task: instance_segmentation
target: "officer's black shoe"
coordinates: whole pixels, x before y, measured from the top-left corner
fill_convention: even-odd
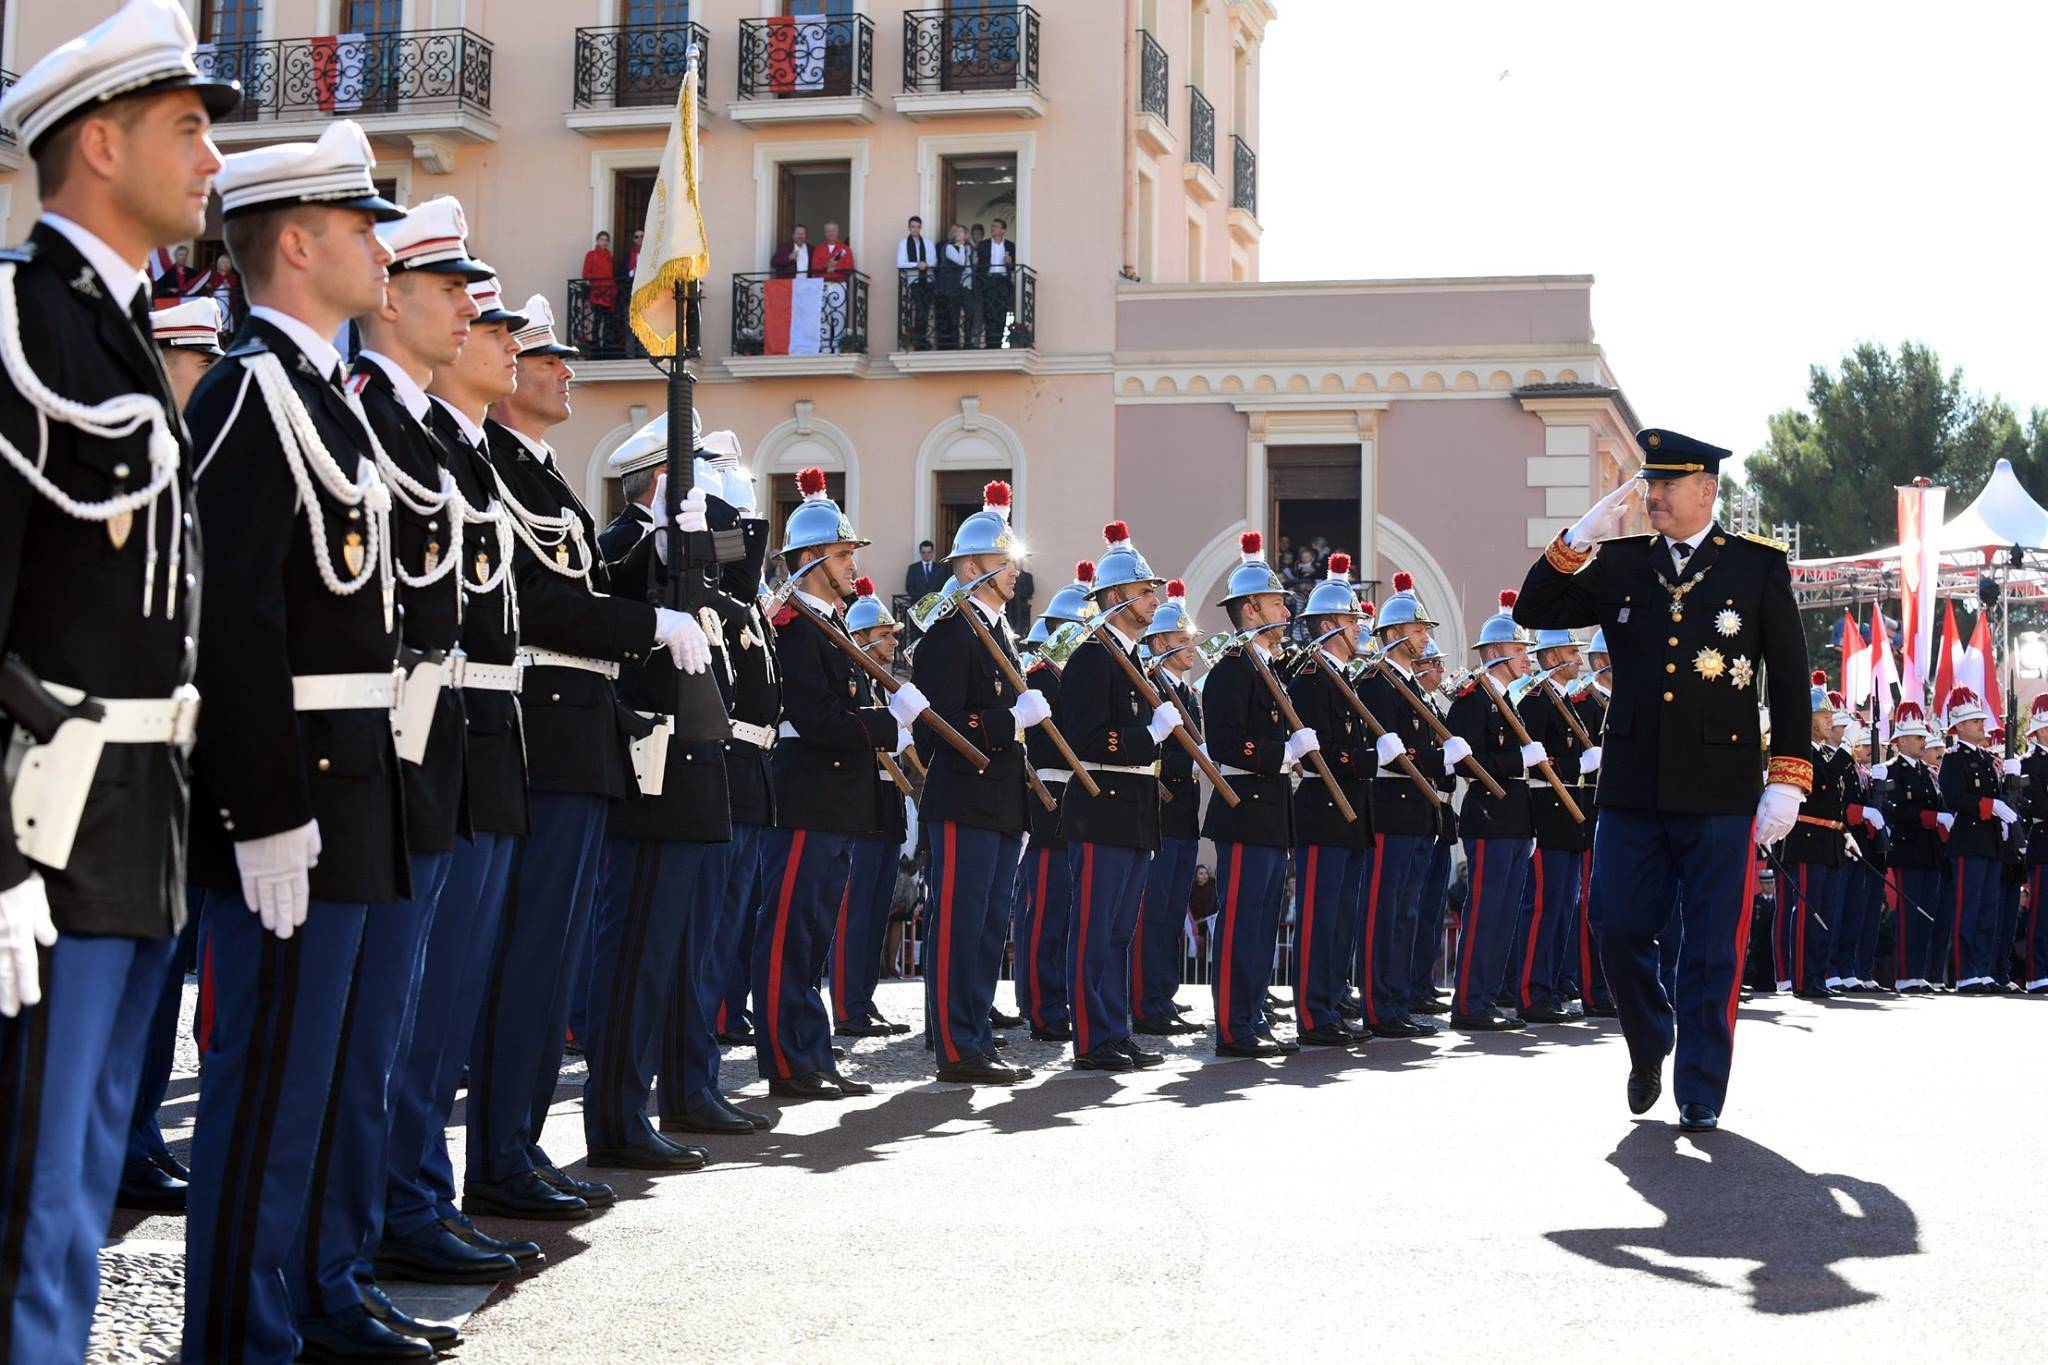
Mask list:
[[[729,1108],[714,1101],[707,1101],[685,1110],[682,1114],[665,1118],[661,1126],[666,1130],[715,1135],[739,1135],[750,1134],[756,1130],[750,1121],[731,1112]]]
[[[1299,1044],[1290,1040],[1279,1040],[1269,1028],[1259,1030],[1258,1036],[1266,1043],[1276,1048],[1281,1055],[1292,1055],[1300,1052],[1301,1048]]]
[[[170,1174],[153,1158],[130,1158],[124,1165],[115,1202],[117,1208],[146,1212],[183,1212],[188,1206],[188,1182]]]
[[[1005,1036],[999,1035],[992,1035],[993,1045],[998,1049],[1006,1049],[1009,1045],[1009,1041]]]
[[[480,1215],[524,1219],[572,1221],[590,1216],[591,1206],[583,1199],[563,1192],[545,1180],[537,1172],[527,1171],[501,1182],[464,1181],[463,1212],[472,1217]]]
[[[706,1165],[703,1157],[691,1155],[691,1150],[651,1138],[621,1148],[591,1148],[587,1154],[586,1164],[593,1169],[622,1168],[666,1172],[694,1171]]]
[[[713,1102],[728,1113],[749,1123],[751,1127],[759,1131],[765,1131],[774,1128],[776,1120],[773,1116],[744,1108],[734,1103],[721,1093],[714,1092]]]
[[[872,1084],[852,1080],[835,1070],[820,1073],[845,1096],[863,1096],[875,1093],[875,1088]]]
[[[374,1270],[379,1277],[432,1283],[455,1284],[493,1283],[518,1278],[521,1272],[513,1256],[484,1250],[461,1238],[438,1221],[401,1237],[386,1237],[375,1251]]]
[[[983,1054],[976,1053],[964,1056],[958,1062],[941,1064],[937,1069],[937,1079],[942,1083],[976,1085],[1013,1085],[1027,1079],[1030,1074],[1029,1070],[1007,1066]]]
[[[1024,1018],[1020,1016],[1006,1013],[992,1006],[989,1013],[989,1019],[992,1026],[996,1028],[1013,1028],[1023,1026],[1025,1022]]]
[[[414,1318],[397,1307],[379,1285],[358,1283],[358,1287],[364,1306],[374,1319],[392,1331],[404,1336],[427,1342],[437,1351],[450,1349],[461,1341],[459,1329],[451,1323],[428,1322]]]
[[[717,1042],[725,1046],[751,1046],[755,1041],[755,1034],[750,1030],[735,1030],[721,1033],[717,1035]]]
[[[1572,1016],[1559,1007],[1543,1005],[1531,1007],[1521,1011],[1520,1016],[1525,1024],[1558,1024],[1572,1022]]]
[[[1278,1045],[1267,1041],[1262,1038],[1249,1042],[1219,1043],[1215,1049],[1215,1054],[1220,1057],[1269,1058],[1284,1055]]]
[[[1453,1027],[1468,1031],[1508,1031],[1521,1029],[1524,1025],[1520,1021],[1507,1018],[1497,1011],[1491,1010],[1475,1015],[1452,1014],[1449,1019]]]
[[[1991,995],[1999,993],[1997,988],[1993,983],[1981,981],[1958,987],[1955,992],[1957,995],[1976,996]]]
[[[1292,1017],[1292,1007],[1269,992],[1265,996],[1262,1004],[1263,1012],[1269,1016],[1285,1019]]]
[[[845,1060],[848,1054],[845,1048],[834,1044],[831,1049],[831,1055],[836,1060]]]
[[[458,1211],[451,1217],[442,1220],[442,1225],[454,1235],[470,1245],[485,1251],[508,1255],[524,1270],[535,1269],[544,1259],[540,1246],[533,1241],[501,1239],[493,1236],[476,1227],[465,1214]]]
[[[586,1181],[569,1176],[553,1163],[538,1157],[535,1161],[535,1170],[540,1178],[561,1192],[583,1199],[592,1208],[608,1207],[616,1203],[616,1192],[610,1184]]]
[[[1793,993],[1797,998],[1818,1000],[1831,998],[1831,994],[1827,989],[1823,988],[1818,990],[1796,989]]]
[[[1403,1023],[1422,1029],[1425,1035],[1432,1035],[1442,1030],[1444,1026],[1439,1020],[1426,1015],[1420,1017],[1411,1014],[1403,1016]]]
[[[1049,1042],[1072,1042],[1075,1037],[1070,1026],[1056,1026],[1048,1029],[1032,1028],[1029,1035],[1034,1041]]]
[[[1609,1019],[1618,1018],[1618,1010],[1610,1005],[1605,1006],[1587,1006],[1584,1011],[1584,1018],[1604,1018]]]
[[[869,1015],[869,1020],[880,1027],[887,1033],[891,1035],[901,1035],[908,1034],[911,1030],[908,1024],[889,1021],[878,1013],[874,1012]]]
[[[331,1315],[297,1320],[294,1325],[301,1340],[300,1362],[339,1362],[417,1360],[432,1360],[436,1351],[424,1341],[403,1336],[376,1320],[364,1306],[351,1306]]]
[[[1134,1033],[1149,1036],[1172,1036],[1188,1027],[1177,1018],[1150,1017],[1135,1019],[1133,1025]]]
[[[1683,1132],[1705,1132],[1715,1130],[1718,1126],[1718,1115],[1714,1109],[1704,1104],[1691,1103],[1680,1106],[1680,1127]]]
[[[836,1036],[857,1037],[873,1037],[888,1036],[890,1031],[887,1026],[865,1021],[839,1021],[834,1024],[833,1032]]]
[[[823,1073],[814,1071],[800,1074],[787,1079],[770,1079],[769,1092],[772,1097],[796,1100],[834,1100],[843,1098],[845,1093]]]
[[[167,1151],[163,1151],[151,1158],[161,1170],[172,1177],[190,1183],[191,1173],[188,1167]]]
[[[1370,1034],[1379,1038],[1402,1039],[1429,1036],[1434,1031],[1412,1019],[1400,1018],[1385,1020],[1369,1027]]]
[[[1655,1105],[1662,1093],[1662,1059],[1652,1066],[1633,1068],[1629,1074],[1627,1084],[1627,1099],[1630,1112],[1636,1115],[1644,1114]]]
[[[1175,1014],[1185,1015],[1189,1013],[1192,1007],[1185,1004],[1177,1000],[1169,1001],[1169,1006]]]
[[[1112,1043],[1097,1048],[1088,1053],[1075,1057],[1072,1064],[1073,1069],[1113,1072],[1127,1072],[1136,1069],[1136,1064]]]
[[[1143,1049],[1127,1038],[1113,1045],[1118,1051],[1131,1060],[1134,1066],[1139,1069],[1147,1069],[1163,1065],[1165,1059],[1164,1054]]]
[[[1351,1045],[1357,1040],[1352,1033],[1335,1025],[1322,1025],[1299,1033],[1296,1038],[1299,1044],[1308,1046],[1329,1047],[1342,1047]]]
[[[1445,1015],[1450,1013],[1450,1007],[1442,1001],[1433,998],[1411,1005],[1411,1013],[1417,1013],[1431,1015]]]

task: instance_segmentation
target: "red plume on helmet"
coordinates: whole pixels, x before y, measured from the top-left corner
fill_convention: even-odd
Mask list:
[[[1502,589],[1498,595],[1499,607],[1503,610],[1511,610],[1515,605],[1519,595],[1515,589]]]
[[[807,467],[799,472],[796,477],[798,490],[806,499],[823,496],[826,489],[826,477],[824,471],[817,467]]]
[[[1395,593],[1404,593],[1413,591],[1414,584],[1413,575],[1406,571],[1397,571],[1393,576],[1392,582]]]
[[[875,593],[875,586],[873,580],[866,576],[856,577],[854,584],[855,592],[858,597],[873,597]]]
[[[2048,714],[2048,691],[2034,697],[2030,710],[2030,715],[2037,716]]]
[[[1104,528],[1103,535],[1105,541],[1112,546],[1129,541],[1129,530],[1127,522],[1120,520],[1109,522]]]
[[[1824,670],[1817,669],[1812,672],[1810,680],[1812,686],[1824,688],[1826,686],[1827,678]]]
[[[1961,706],[1974,705],[1978,702],[1973,690],[1967,687],[1954,687],[1946,698],[1942,710],[1946,713],[1951,713]]]
[[[1166,584],[1166,594],[1169,599],[1184,599],[1186,595],[1186,586],[1183,580],[1173,579]]]
[[[1244,557],[1248,559],[1257,559],[1261,554],[1263,541],[1262,534],[1257,531],[1247,531],[1240,534],[1240,549]]]
[[[1352,559],[1349,554],[1342,552],[1336,552],[1330,556],[1328,566],[1328,576],[1335,579],[1347,579],[1352,569]]]
[[[1843,693],[1837,690],[1830,690],[1827,695],[1831,705],[1838,709],[1843,709],[1846,705]]]
[[[1076,562],[1074,573],[1075,581],[1084,584],[1089,584],[1094,581],[1096,569],[1093,561],[1084,559]]]
[[[1011,485],[1005,481],[995,480],[987,483],[983,488],[984,509],[1007,512],[1011,505],[1012,493]]]
[[[1919,703],[1911,701],[1902,701],[1895,710],[1893,719],[1895,723],[1918,722],[1924,721],[1924,712]],[[2042,698],[2036,698],[2036,711],[2041,709],[2040,703],[2048,694],[2043,694]]]
[[[1369,619],[1376,617],[1376,608],[1373,602],[1368,600],[1360,601],[1359,608],[1362,615]]]

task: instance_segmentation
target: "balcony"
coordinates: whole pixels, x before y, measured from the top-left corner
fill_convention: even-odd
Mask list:
[[[1224,188],[1215,173],[1215,115],[1213,107],[1199,89],[1191,85],[1187,89],[1189,105],[1189,126],[1187,152],[1182,171],[1187,190],[1194,199],[1209,203],[1221,202]]]
[[[0,170],[18,170],[24,163],[24,155],[13,130],[0,127]],[[18,79],[17,74],[0,69],[0,96],[4,96],[6,92]]]
[[[736,123],[755,125],[806,122],[870,123],[879,109],[873,98],[873,22],[864,14],[747,19],[740,22],[737,97],[728,107],[728,116]]]
[[[216,144],[240,144],[316,138],[335,117],[353,118],[372,136],[412,137],[415,154],[430,172],[444,174],[453,170],[452,142],[495,142],[498,130],[491,117],[493,50],[491,44],[469,30],[457,28],[323,36],[217,45],[199,50],[197,61],[202,73],[242,83],[242,103],[211,129]]]
[[[897,352],[890,359],[901,372],[1002,371],[1036,372],[1038,361],[1035,337],[1036,274],[1031,267],[1019,264],[1012,268],[1010,298],[999,314],[984,289],[965,295],[914,282],[910,271],[899,271]]]
[[[801,280],[764,273],[734,274],[732,289],[731,353],[726,363],[728,371],[741,378],[786,375],[865,375],[869,364],[869,276],[855,271],[841,282],[812,277]]]
[[[1164,155],[1172,151],[1173,143],[1168,110],[1169,70],[1167,52],[1150,33],[1141,29],[1139,35],[1141,39],[1137,120],[1137,135],[1142,146],[1152,153]]]
[[[1043,117],[1047,105],[1039,86],[1040,17],[1033,8],[1023,5],[1012,9],[965,12],[938,10],[909,11],[903,17],[904,60],[902,93],[895,98],[896,111],[913,120],[959,115],[1010,115],[1023,118]]]
[[[630,277],[609,280],[581,278],[566,281],[565,340],[581,350],[588,361],[612,361],[645,358],[646,352],[632,333],[629,323],[629,304],[632,288]]]
[[[573,78],[573,107],[566,117],[567,126],[588,136],[621,129],[667,129],[678,100],[690,47],[699,49],[699,88],[698,117],[700,126],[711,117],[709,39],[703,26],[692,22],[577,29]]]

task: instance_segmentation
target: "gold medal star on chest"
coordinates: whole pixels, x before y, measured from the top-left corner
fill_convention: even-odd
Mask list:
[[[1742,618],[1734,609],[1723,609],[1715,615],[1714,624],[1716,631],[1722,636],[1731,638],[1738,634],[1742,627]]]
[[[1726,672],[1727,665],[1723,655],[1717,650],[1710,648],[1703,648],[1697,653],[1693,662],[1695,671],[1702,679],[1710,682],[1718,680]]]
[[[1748,688],[1753,680],[1754,667],[1751,661],[1745,656],[1738,655],[1732,662],[1729,673],[1731,684],[1738,688]]]

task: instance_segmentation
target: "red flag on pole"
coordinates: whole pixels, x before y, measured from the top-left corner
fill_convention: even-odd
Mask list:
[[[1893,689],[1899,685],[1899,677],[1893,658],[1881,604],[1874,612],[1869,648],[1874,696],[1874,715],[1881,720],[1889,718],[1893,705]]]
[[[1851,708],[1859,708],[1869,699],[1873,677],[1870,655],[1852,614],[1845,609],[1840,648],[1842,663],[1842,689]]]
[[[1953,600],[1944,601],[1944,618],[1941,638],[1936,663],[1937,669],[1935,677],[1934,704],[1942,716],[1945,724],[1947,698],[1955,685],[1955,662],[1959,641],[1953,609]]]
[[[1936,599],[1940,564],[1939,533],[1943,520],[1946,490],[1922,478],[1909,485],[1896,487],[1901,557],[1901,646],[1905,657],[1902,690],[1906,696],[1918,700],[1926,698],[1928,677],[1938,662],[1929,658],[1933,642],[1933,605]],[[1937,709],[1945,697],[1939,691],[1934,699]]]
[[[2003,728],[2004,715],[1988,623],[1989,609],[1978,611],[1968,651],[1971,658],[1971,667],[1978,675],[1980,694],[1997,727]]]

